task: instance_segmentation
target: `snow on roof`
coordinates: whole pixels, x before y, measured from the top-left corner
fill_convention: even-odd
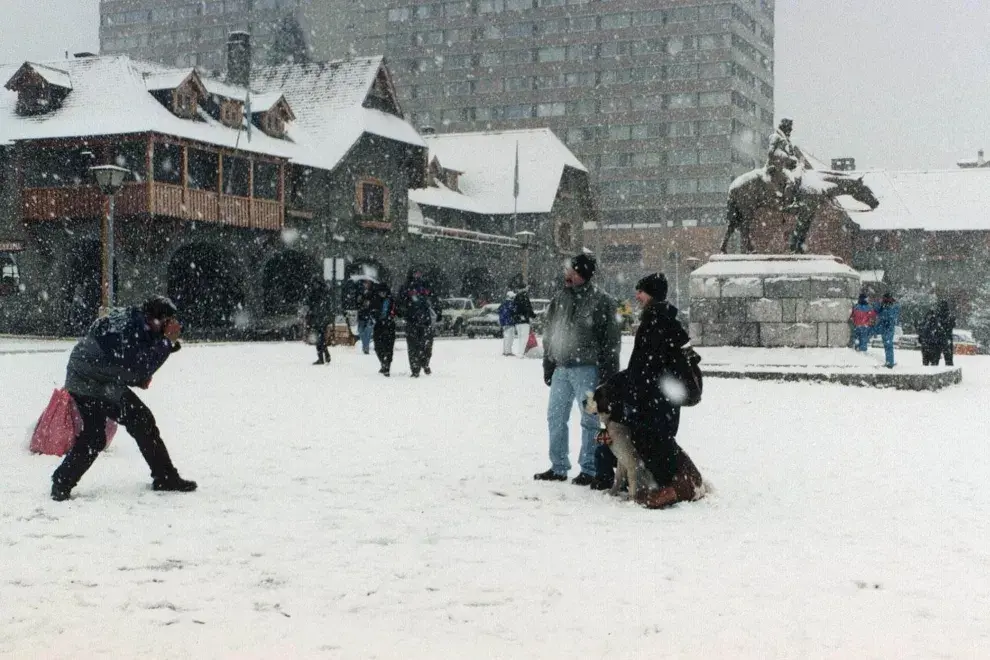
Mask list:
[[[879,208],[870,212],[860,212],[868,208],[846,196],[837,198],[845,210],[851,211],[850,217],[864,230],[902,230],[917,229],[929,231],[961,231],[990,230],[990,169],[975,168],[935,171],[866,171],[864,180],[880,201]]]
[[[410,189],[409,194],[409,199],[417,204],[434,207],[451,209],[482,214],[489,212],[477,201],[445,186],[441,185],[418,189]]]
[[[179,87],[191,76],[195,74],[195,69],[176,70],[161,72],[144,74],[145,86],[148,91],[171,90]]]
[[[362,107],[384,63],[382,56],[357,58],[321,63],[289,64],[262,68],[252,72],[251,89],[284,95],[296,116],[288,130],[289,136],[295,141],[308,144],[307,153],[296,159],[302,164],[332,170],[366,132],[372,134],[421,147],[427,146],[416,130],[402,118],[379,110]]]
[[[202,115],[203,122],[176,117],[150,94],[146,86],[145,74],[154,69],[142,63],[136,66],[127,56],[107,56],[58,61],[58,65],[64,67],[76,83],[59,108],[44,114],[29,116],[18,115],[15,110],[17,94],[0,89],[0,144],[21,140],[143,133],[153,132],[231,148],[238,146],[241,150],[287,158],[292,158],[301,149],[290,142],[269,137],[260,131],[253,131],[250,143],[238,130],[227,127]],[[0,67],[0,78],[11,75],[16,69]]]
[[[252,111],[263,112],[285,97],[296,117],[285,125],[288,139],[275,139],[259,131],[252,131],[250,141],[237,129],[229,128],[200,111],[199,122],[175,116],[148,92],[153,89],[174,88],[195,72],[191,69],[173,69],[119,55],[56,61],[75,82],[75,87],[57,110],[28,117],[15,113],[17,94],[0,88],[0,145],[21,140],[155,132],[216,145],[287,158],[299,164],[333,170],[365,132],[419,146],[426,146],[414,128],[400,117],[362,106],[383,63],[381,57],[319,64],[289,65],[260,69],[252,80]],[[243,101],[247,90],[220,80],[200,77],[208,92]],[[21,66],[0,66],[0,79],[9,80]]]
[[[586,168],[549,128],[515,130],[431,135],[425,138],[432,155],[437,157],[442,167],[456,170],[463,173],[459,180],[460,192],[491,214],[511,214],[515,210],[513,193],[516,145],[519,151],[519,186],[518,213],[547,213],[552,210],[565,166],[586,172]]]
[[[690,277],[716,277],[739,276],[747,277],[790,276],[794,275],[807,276],[851,275],[857,272],[832,255],[763,255],[757,254],[731,255],[713,254],[708,263],[693,271]]]
[[[863,270],[857,271],[860,275],[862,283],[881,283],[884,281],[885,271],[881,269],[875,269],[871,270]]]
[[[41,63],[29,62],[24,63],[11,69],[9,72],[4,71],[3,82],[8,85],[23,71],[31,70],[50,84],[56,86],[71,90],[72,86],[71,78],[68,71]]]

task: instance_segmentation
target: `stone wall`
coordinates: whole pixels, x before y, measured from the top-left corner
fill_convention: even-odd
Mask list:
[[[709,263],[690,275],[690,332],[693,344],[700,346],[805,347],[845,347],[851,339],[847,320],[861,286],[860,277],[855,271],[832,256],[754,255],[714,255]]]

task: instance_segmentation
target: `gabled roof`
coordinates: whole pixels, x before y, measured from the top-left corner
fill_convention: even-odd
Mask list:
[[[850,213],[850,217],[864,230],[880,230],[917,229],[929,231],[965,231],[990,230],[990,169],[976,168],[935,171],[896,171],[876,170],[863,173],[865,182],[881,203],[875,211],[861,212],[868,208],[847,197],[840,197],[839,202]]]
[[[201,114],[202,122],[177,117],[155,99],[148,89],[145,74],[169,73],[163,67],[135,62],[126,56],[103,56],[59,61],[51,65],[63,68],[72,79],[74,88],[59,108],[47,113],[27,117],[16,114],[16,93],[0,91],[0,144],[23,140],[148,133],[153,132],[225,147],[286,158],[291,158],[298,148],[290,143],[266,136],[261,131],[253,132],[251,142],[238,135],[239,131],[225,126]],[[0,66],[0,79],[12,69]]]
[[[205,93],[206,89],[204,84],[195,69],[181,69],[154,73],[148,72],[143,74],[147,91],[173,90],[190,81],[197,87]]]
[[[8,78],[4,74],[5,84],[5,88],[12,91],[18,91],[20,84],[24,78],[32,73],[39,76],[49,84],[70,90],[73,88],[70,75],[66,70],[43,64],[30,62],[26,62]]]
[[[458,184],[462,196],[470,199],[477,212],[495,215],[512,214],[517,203],[513,195],[516,152],[518,144],[519,172],[518,213],[547,213],[551,211],[566,167],[585,172],[586,168],[549,128],[528,129],[433,135],[425,137],[432,156],[436,157],[442,167],[461,172]],[[434,188],[412,190],[409,197],[420,204],[431,205],[431,201],[443,201]],[[439,204],[444,207],[471,210],[447,204]]]
[[[284,94],[297,119],[286,130],[293,141],[308,143],[310,154],[305,158],[296,159],[302,164],[332,170],[366,133],[421,147],[427,146],[415,129],[401,117],[363,106],[380,72],[388,72],[381,56],[316,63],[286,64],[252,71],[251,88],[264,92]]]

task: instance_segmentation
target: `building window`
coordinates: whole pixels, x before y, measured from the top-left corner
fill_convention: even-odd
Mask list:
[[[222,159],[223,173],[223,182],[222,193],[225,195],[243,197],[249,197],[250,191],[250,187],[249,182],[251,163],[248,159],[232,156],[224,155]]]
[[[220,119],[223,124],[229,127],[238,128],[242,127],[243,123],[243,113],[242,104],[237,101],[224,99],[221,103],[220,112]]]
[[[477,14],[500,13],[505,10],[505,0],[478,0],[477,7]]]
[[[667,181],[667,190],[668,194],[693,194],[698,192],[698,184],[697,179],[671,179]]]
[[[188,148],[188,188],[216,193],[218,186],[219,154],[194,148]]]
[[[7,253],[0,253],[0,296],[6,296],[13,295],[19,292],[20,288],[20,282],[19,269],[13,254]]]
[[[626,244],[614,244],[604,246],[602,258],[607,263],[640,263],[642,260],[642,253],[643,249],[642,245]]]
[[[616,29],[629,27],[631,23],[631,18],[629,14],[612,14],[610,15],[605,15],[601,17],[601,29]]]
[[[667,95],[666,99],[668,108],[673,109],[690,108],[697,107],[698,103],[698,95],[694,93],[675,93]]]
[[[356,205],[360,215],[369,219],[384,220],[387,215],[388,192],[384,183],[377,179],[367,178],[358,181],[356,188]]]
[[[254,168],[253,180],[254,188],[254,197],[263,199],[274,200],[279,200],[279,164],[263,161],[254,161]]]
[[[558,226],[558,247],[561,249],[568,249],[572,247],[573,241],[573,231],[570,223],[563,222]]]
[[[728,106],[731,101],[730,93],[727,91],[722,91],[718,92],[703,92],[698,94],[698,103],[699,107],[717,107]]]
[[[173,93],[173,113],[179,117],[188,118],[195,118],[197,109],[197,98],[195,94],[185,89],[176,89]]]
[[[182,146],[157,141],[154,145],[153,164],[154,178],[156,182],[167,184],[182,185]]]
[[[565,113],[565,103],[561,102],[554,103],[537,104],[537,117],[554,117],[563,116]]]

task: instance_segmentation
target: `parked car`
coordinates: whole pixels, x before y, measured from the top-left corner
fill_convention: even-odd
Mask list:
[[[954,354],[964,355],[987,354],[986,347],[977,341],[971,331],[963,329],[955,329],[953,333]]]
[[[443,312],[440,325],[440,331],[443,333],[451,333],[455,335],[460,335],[464,334],[466,321],[471,318],[481,314],[481,310],[476,307],[474,301],[470,298],[447,298],[441,300]]]
[[[493,303],[484,306],[481,310],[481,314],[468,319],[465,323],[465,330],[469,338],[473,338],[477,336],[486,336],[500,338],[503,336],[502,329],[499,323],[499,317],[498,310],[501,303]]]

